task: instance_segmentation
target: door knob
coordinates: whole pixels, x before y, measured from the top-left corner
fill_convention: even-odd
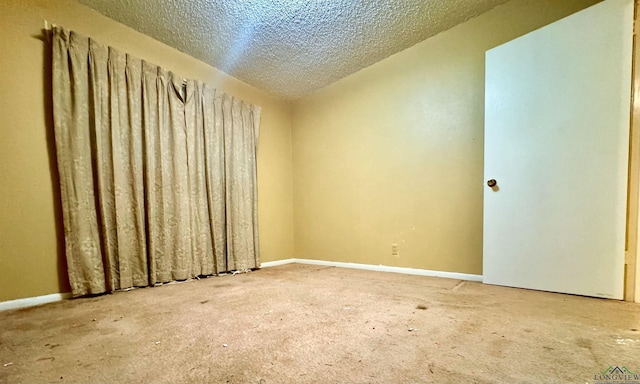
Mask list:
[[[492,188],[493,187],[497,185],[497,181],[495,179],[491,179],[487,181],[487,185]]]

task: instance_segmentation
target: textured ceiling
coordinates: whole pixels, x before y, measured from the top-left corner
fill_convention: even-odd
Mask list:
[[[105,15],[209,64],[258,88],[287,99],[294,99],[305,95],[482,13],[508,0],[163,0],[76,0]]]

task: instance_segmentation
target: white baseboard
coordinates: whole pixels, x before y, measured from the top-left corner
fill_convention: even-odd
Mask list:
[[[262,268],[266,268],[271,267],[282,265],[293,263],[295,262],[294,259],[290,258],[292,259],[287,259],[274,261],[261,263],[260,267]]]
[[[72,297],[71,293],[55,293],[57,294],[52,294],[35,297],[26,298],[0,302],[0,311],[29,307],[55,302],[71,298]]]
[[[461,280],[482,282],[482,275],[440,271],[419,269],[403,267],[398,267],[379,265],[374,265],[354,263],[336,262],[319,260],[291,258],[277,261],[262,263],[260,267],[270,267],[287,264],[294,263],[329,266],[385,272],[389,272],[425,276],[437,277]]]

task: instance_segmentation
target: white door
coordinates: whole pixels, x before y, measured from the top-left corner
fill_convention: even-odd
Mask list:
[[[492,188],[485,184],[484,197],[483,282],[491,284],[608,298],[623,299],[629,123],[630,115],[633,8],[633,0],[607,0],[536,31],[486,52],[485,139],[485,182],[494,178],[498,184]]]

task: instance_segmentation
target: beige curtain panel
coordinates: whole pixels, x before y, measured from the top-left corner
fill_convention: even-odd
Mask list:
[[[257,207],[256,150],[260,108],[243,102],[194,80],[185,80],[164,69],[59,27],[54,27],[52,33],[54,127],[63,211],[66,255],[73,296],[93,294],[231,271],[259,267]]]

